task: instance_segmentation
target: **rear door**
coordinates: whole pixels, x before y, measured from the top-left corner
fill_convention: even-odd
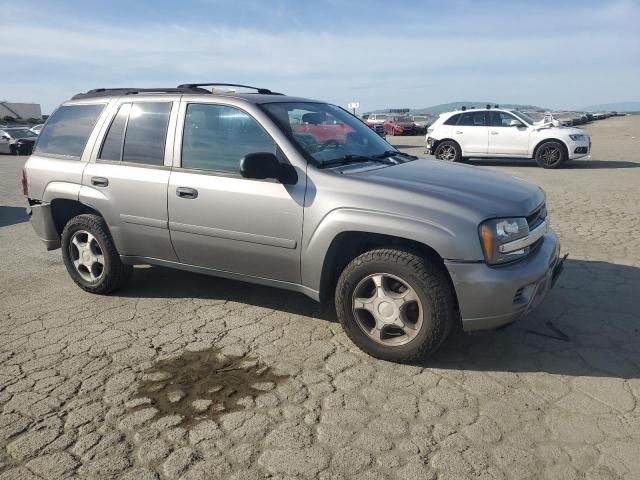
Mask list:
[[[175,120],[179,103],[177,98],[163,97],[146,100],[121,100],[112,105],[112,119],[104,125],[100,138],[84,171],[80,200],[96,209],[105,217],[120,254],[131,256],[142,256],[166,260],[177,260],[171,244],[168,226],[167,203],[167,187],[169,180]]]
[[[299,174],[297,184],[287,185],[273,179],[261,180],[243,178],[239,171],[240,160],[246,153],[269,152],[276,154],[282,162],[287,162],[275,141],[254,116],[238,106],[199,102],[183,102],[176,140],[176,163],[171,175],[168,192],[169,222],[173,244],[180,262],[227,272],[295,283],[300,282],[300,246],[305,186],[305,177]]]
[[[485,111],[468,111],[461,114],[456,126],[452,128],[453,133],[452,137],[460,144],[464,155],[469,154],[486,154],[488,147],[488,129]]]
[[[506,112],[500,111],[490,111],[489,142],[488,154],[521,156],[528,154],[530,131],[521,121],[514,116]],[[517,121],[520,126],[511,126],[511,121]]]

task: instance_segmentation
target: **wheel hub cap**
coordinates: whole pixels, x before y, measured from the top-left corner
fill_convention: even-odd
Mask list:
[[[402,345],[408,343],[418,334],[423,322],[423,309],[422,304],[414,288],[406,281],[394,275],[388,274],[375,274],[365,277],[356,287],[353,294],[353,313],[357,323],[364,333],[378,343],[390,346]]]
[[[89,231],[79,230],[73,234],[69,247],[69,254],[74,267],[76,271],[85,281],[94,283],[100,280],[103,274],[104,268],[104,259],[102,247],[96,238]]]

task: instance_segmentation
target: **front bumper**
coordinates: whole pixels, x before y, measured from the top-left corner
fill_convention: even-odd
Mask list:
[[[555,282],[562,269],[562,262],[559,257],[560,245],[558,238],[554,231],[549,229],[542,242],[528,258],[513,264],[500,267],[491,267],[484,263],[471,263],[445,262],[452,279],[457,295],[464,331],[494,329],[513,322],[525,315],[541,303]]]
[[[425,140],[425,153],[428,154],[433,154],[434,152],[435,139],[432,137],[427,136]]]
[[[569,155],[569,159],[575,159],[584,157],[591,154],[591,139],[590,139],[586,141],[570,141],[568,149]]]

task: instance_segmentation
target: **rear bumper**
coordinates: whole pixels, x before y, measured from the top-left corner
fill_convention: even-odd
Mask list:
[[[526,314],[541,303],[555,282],[562,268],[562,263],[559,257],[560,247],[557,235],[550,229],[543,238],[543,242],[529,258],[517,263],[497,268],[490,267],[484,263],[467,263],[445,262],[451,276],[457,295],[464,331],[494,329],[513,322]]]
[[[31,205],[27,207],[27,212],[29,216],[31,224],[37,235],[44,243],[47,250],[53,250],[61,247],[61,240],[54,223],[51,211],[51,204],[46,203],[42,204]]]

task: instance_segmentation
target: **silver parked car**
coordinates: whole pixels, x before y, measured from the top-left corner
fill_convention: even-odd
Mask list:
[[[85,291],[104,295],[126,285],[135,264],[160,265],[299,291],[318,301],[332,301],[347,335],[363,350],[376,357],[396,361],[412,361],[436,351],[458,321],[465,330],[491,329],[510,323],[541,302],[561,270],[558,239],[549,226],[543,190],[513,177],[473,167],[419,158],[399,152],[349,112],[331,104],[286,96],[258,88],[256,93],[213,94],[202,85],[189,84],[169,89],[99,89],[80,94],[62,105],[49,117],[23,173],[23,186],[33,227],[48,249],[60,248],[69,276]],[[300,122],[316,126],[340,124],[344,127],[302,131]]]

